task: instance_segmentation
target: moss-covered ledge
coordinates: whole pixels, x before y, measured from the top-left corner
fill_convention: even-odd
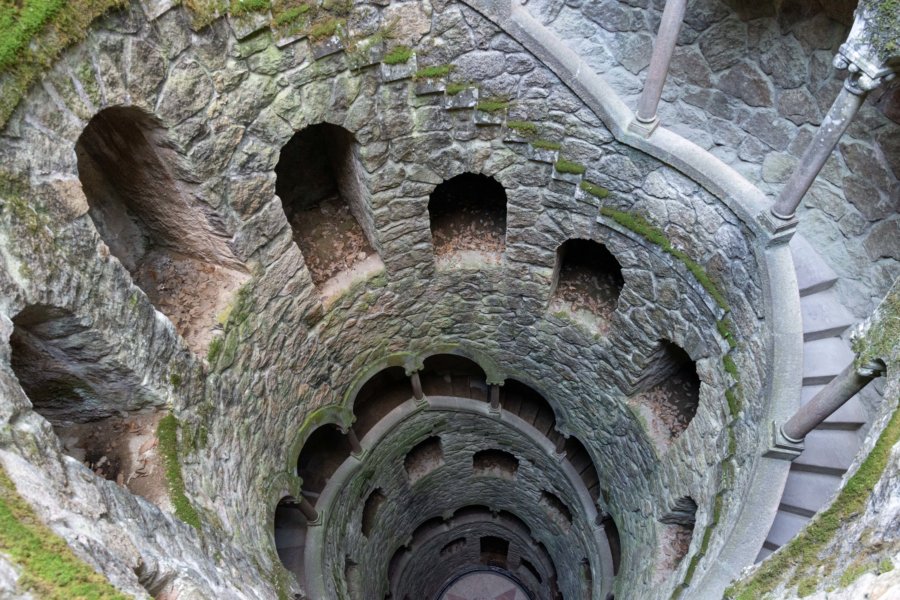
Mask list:
[[[47,600],[69,600],[76,598],[95,600],[124,600],[128,597],[112,586],[105,578],[74,554],[65,541],[45,526],[30,505],[18,494],[14,485],[4,469],[0,465],[0,552],[20,569],[18,580],[19,591],[31,592],[34,596]]]

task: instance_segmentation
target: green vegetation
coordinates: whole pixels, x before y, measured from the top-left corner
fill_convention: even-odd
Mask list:
[[[476,104],[476,109],[481,111],[490,113],[504,111],[510,106],[510,101],[502,98],[491,98],[487,99],[481,100]]]
[[[557,172],[562,173],[578,175],[583,175],[587,168],[579,163],[562,158],[559,158],[555,164],[555,168]]]
[[[883,574],[891,571],[894,569],[894,565],[892,561],[889,557],[885,557],[880,560],[877,566],[877,570],[878,574]]]
[[[825,557],[821,556],[844,523],[849,524],[863,513],[868,499],[888,462],[890,451],[900,438],[900,410],[895,408],[891,418],[872,450],[855,473],[851,476],[830,507],[816,516],[805,529],[766,561],[752,576],[731,586],[726,592],[726,597],[737,600],[758,600],[773,590],[786,579],[789,585],[798,583],[811,573],[815,573]]]
[[[702,267],[682,251],[672,246],[664,232],[649,223],[642,216],[618,210],[608,207],[602,207],[600,213],[612,219],[624,227],[642,236],[682,262],[700,284],[714,300],[719,307],[726,311],[730,310],[727,301],[716,285]]]
[[[0,4],[0,76],[0,126],[5,125],[13,111],[30,86],[49,68],[64,49],[84,39],[92,21],[112,8],[124,5],[125,0],[19,0],[15,2],[5,1]]]
[[[869,41],[876,49],[882,50],[882,59],[887,59],[895,55],[900,48],[900,0],[862,0],[859,4],[859,9],[872,11],[872,16],[869,20],[871,27],[867,29]]]
[[[531,122],[518,120],[507,121],[507,127],[522,136],[526,137],[535,136],[538,132],[538,128],[536,124]]]
[[[559,151],[561,148],[561,144],[557,142],[550,141],[542,139],[531,141],[531,145],[535,148],[544,150]]]
[[[214,365],[219,357],[224,346],[224,340],[222,336],[215,336],[210,342],[207,353],[207,360],[210,365]]]
[[[169,380],[170,384],[174,387],[180,387],[183,381],[182,374],[175,372],[170,375]]]
[[[900,283],[892,288],[877,309],[879,317],[873,322],[866,335],[853,341],[853,349],[858,355],[855,361],[856,366],[861,366],[875,359],[890,360],[897,340],[900,339]]]
[[[413,56],[413,50],[407,46],[401,45],[394,48],[383,57],[382,62],[388,65],[406,64]]]
[[[724,318],[716,322],[716,326],[719,333],[733,350],[737,345],[731,330],[731,325],[728,320]]]
[[[105,578],[76,556],[61,537],[44,525],[32,508],[17,492],[13,483],[0,465],[0,552],[11,560],[21,571],[17,586],[37,597],[46,600],[124,600],[128,597],[114,588]]]
[[[429,66],[418,70],[415,75],[415,79],[429,79],[442,78],[447,76],[454,70],[455,66],[450,64]]]
[[[314,24],[313,24],[309,32],[309,37],[313,40],[320,40],[334,36],[345,26],[345,20],[335,17],[329,17]]]
[[[869,570],[872,565],[867,563],[866,559],[858,558],[852,562],[843,572],[839,580],[839,586],[842,588],[846,588]]]
[[[312,9],[312,5],[306,2],[299,3],[285,6],[273,6],[273,24],[275,28],[288,30],[290,34],[296,33],[301,29],[305,27],[308,22]]]
[[[186,496],[184,489],[184,483],[178,449],[177,433],[180,426],[179,421],[173,414],[169,414],[159,422],[157,433],[159,444],[159,450],[164,462],[170,498],[175,509],[176,516],[186,523],[200,530],[200,517]]]
[[[604,199],[608,197],[610,193],[608,189],[601,186],[595,184],[586,180],[582,180],[580,183],[580,188],[586,192],[600,199]]]
[[[445,90],[446,94],[451,96],[456,95],[465,90],[470,89],[474,87],[472,83],[466,82],[457,82],[448,84]]]
[[[740,378],[737,366],[733,359],[730,355],[725,355],[722,360],[725,371],[737,382]]]
[[[254,12],[260,12],[269,10],[271,6],[270,0],[231,0],[229,8],[229,12],[234,16],[239,16]]]

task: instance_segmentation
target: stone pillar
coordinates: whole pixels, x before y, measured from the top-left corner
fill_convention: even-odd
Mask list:
[[[566,454],[565,447],[568,439],[567,436],[557,432],[558,437],[556,443],[555,452],[557,456],[560,460],[566,458]]]
[[[489,393],[490,399],[490,410],[493,412],[500,412],[501,407],[500,402],[500,386],[496,384],[491,384]]]
[[[639,100],[635,118],[637,122],[631,129],[647,136],[653,131],[658,123],[657,109],[685,13],[687,0],[667,0],[664,8],[658,33],[654,45],[651,59],[644,87]]]
[[[855,12],[854,23],[846,41],[841,46],[833,61],[835,68],[849,70],[842,89],[803,155],[796,169],[782,191],[765,221],[771,230],[777,232],[792,226],[796,209],[871,90],[894,78],[898,62],[895,49],[879,33],[878,23],[890,15],[883,14],[884,10],[891,10],[872,0],[862,0]]]
[[[848,77],[842,89],[803,155],[797,167],[784,187],[771,211],[774,217],[786,221],[791,220],[802,199],[830,156],[833,150],[859,110],[868,94],[869,90],[860,89],[850,83],[853,79]]]
[[[884,365],[876,360],[858,368],[851,363],[837,376],[796,412],[781,428],[781,433],[790,443],[801,443],[808,433],[814,429],[856,394],[872,380],[884,374]]]
[[[310,524],[318,521],[318,513],[314,507],[306,498],[301,496],[298,503],[301,511],[304,516]]]
[[[351,453],[355,456],[359,456],[363,454],[364,450],[362,447],[357,435],[352,427],[350,427],[344,432],[351,448]]]
[[[415,370],[410,376],[413,394],[416,401],[420,401],[424,400],[424,394],[422,388],[419,372]]]

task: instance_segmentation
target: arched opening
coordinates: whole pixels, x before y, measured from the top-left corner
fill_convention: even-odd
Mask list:
[[[557,249],[557,263],[553,283],[551,311],[566,309],[578,313],[583,313],[595,320],[600,330],[606,333],[624,283],[620,264],[604,245],[592,240],[580,239],[569,239]]]
[[[509,548],[510,544],[507,540],[493,536],[485,536],[480,538],[480,560],[482,564],[503,569],[507,568]]]
[[[505,451],[494,449],[489,449],[477,452],[473,456],[473,468],[475,476],[486,476],[497,477],[509,480],[514,480],[518,471],[519,461],[515,456]]]
[[[556,417],[553,408],[541,394],[529,386],[514,379],[507,379],[500,390],[501,405],[504,410],[516,415],[534,427],[551,441],[558,442],[561,436],[556,430]]]
[[[569,532],[573,520],[571,511],[565,503],[556,495],[548,491],[542,491],[539,502],[552,522],[556,523],[563,532]]]
[[[599,477],[595,466],[586,448],[576,437],[572,436],[567,439],[565,447],[566,457],[578,474],[588,491],[592,500],[596,503],[600,497],[600,486]]]
[[[44,305],[30,305],[12,318],[13,329],[10,339],[10,366],[34,409],[50,422],[62,445],[64,452],[83,463],[97,475],[124,485],[132,492],[158,504],[169,500],[161,458],[155,444],[157,428],[164,412],[152,409],[162,403],[142,388],[140,377],[116,359],[108,341],[89,325],[91,319],[79,317],[66,309]]]
[[[667,526],[661,529],[656,569],[656,580],[661,581],[675,571],[688,553],[692,539],[696,517],[697,503],[690,497],[686,496],[677,499],[671,509],[660,518],[660,522]]]
[[[304,554],[308,522],[300,508],[298,500],[289,495],[281,499],[276,507],[274,519],[274,536],[277,554],[283,566],[295,576],[300,584],[304,586]]]
[[[381,489],[375,489],[370,494],[365,501],[362,515],[361,528],[362,534],[368,538],[376,521],[378,511],[387,499]]]
[[[453,540],[444,545],[439,552],[439,557],[447,557],[452,556],[464,551],[467,544],[466,538],[462,537]]]
[[[415,446],[406,456],[404,460],[404,466],[411,485],[444,464],[443,453],[441,442],[439,437],[434,436],[427,439]]]
[[[135,107],[111,107],[101,111],[90,120],[76,144],[79,177],[89,206],[89,214],[109,250],[131,273],[134,283],[142,289],[156,308],[166,315],[194,352],[205,353],[217,325],[216,318],[228,304],[235,291],[248,277],[228,246],[228,238],[209,207],[193,199],[186,184],[175,180],[173,169],[178,157],[167,147],[164,129],[148,114]]]
[[[373,375],[360,389],[354,401],[353,410],[355,418],[354,425],[354,430],[359,438],[363,438],[378,422],[394,409],[412,397],[412,390],[409,378],[402,367],[389,367]]]
[[[621,560],[621,542],[619,532],[615,521],[612,516],[607,514],[602,519],[601,524],[608,541],[613,565],[613,574],[617,575],[619,571]]]
[[[539,572],[533,564],[526,559],[522,558],[520,562],[520,567],[524,569],[524,571],[530,574],[537,582],[539,584],[543,583],[543,580]]]
[[[503,186],[493,178],[481,174],[463,173],[438,185],[431,194],[428,205],[434,253],[438,259],[457,253],[466,252],[497,256],[504,251],[505,245],[507,196]]]
[[[449,354],[440,354],[428,357],[424,361],[424,368],[419,374],[423,390],[426,396],[454,396],[473,399],[488,402],[488,390],[486,374],[482,368],[475,362],[462,356]]]
[[[352,453],[352,448],[346,436],[334,424],[326,424],[315,430],[306,441],[298,458],[298,475],[302,481],[302,490],[304,495],[308,497],[313,505],[335,472]]]
[[[375,249],[374,225],[368,205],[361,164],[357,155],[357,146],[352,134],[342,127],[327,123],[319,123],[305,128],[294,135],[282,149],[276,168],[276,190],[293,233],[293,239],[301,251],[313,281],[323,293],[330,293],[331,286],[325,284],[342,273],[350,270],[367,273],[380,269],[383,265]],[[341,286],[341,281],[333,281],[334,286]]]
[[[650,423],[649,435],[665,449],[689,426],[696,413],[699,404],[700,390],[700,380],[697,374],[696,364],[684,350],[669,340],[660,340],[649,360],[636,387],[639,393],[632,398]]]

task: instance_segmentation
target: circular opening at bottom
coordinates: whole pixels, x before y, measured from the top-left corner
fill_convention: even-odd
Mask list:
[[[450,581],[437,596],[435,600],[528,600],[532,598],[518,582],[503,571],[487,568],[482,568],[463,573]]]

